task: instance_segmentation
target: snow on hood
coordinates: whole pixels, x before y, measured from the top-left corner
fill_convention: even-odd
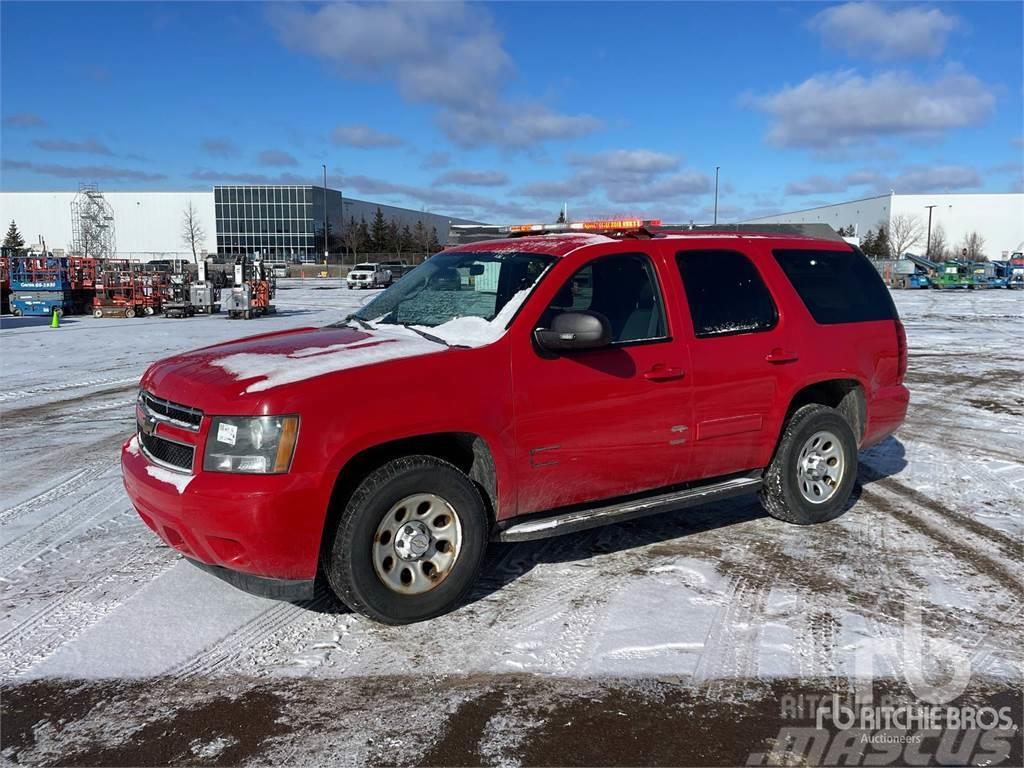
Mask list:
[[[279,386],[336,372],[401,358],[443,352],[445,348],[436,343],[410,333],[391,333],[387,330],[376,328],[372,336],[362,335],[349,341],[323,346],[311,346],[280,353],[242,352],[211,360],[210,364],[221,368],[240,380],[257,379],[245,389],[244,394],[263,391]]]

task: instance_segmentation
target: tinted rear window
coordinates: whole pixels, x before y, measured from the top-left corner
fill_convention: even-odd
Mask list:
[[[774,256],[805,304],[815,321],[821,324],[831,324],[895,319],[896,313],[890,295],[879,274],[867,259],[859,251],[802,250],[774,250]]]

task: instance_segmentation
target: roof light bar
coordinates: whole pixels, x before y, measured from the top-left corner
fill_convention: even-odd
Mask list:
[[[521,224],[509,226],[509,232],[513,234],[534,233],[570,232],[576,231],[597,232],[640,230],[641,228],[661,226],[661,219],[646,220],[634,218],[633,219],[599,220],[553,224]]]

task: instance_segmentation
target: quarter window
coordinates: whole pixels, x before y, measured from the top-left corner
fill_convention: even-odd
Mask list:
[[[896,317],[891,297],[877,271],[860,252],[853,250],[792,250],[774,250],[774,256],[817,323],[824,324],[888,320]]]
[[[628,342],[664,338],[666,334],[665,314],[652,265],[647,257],[641,254],[626,254],[598,258],[577,271],[561,289],[541,318],[540,327],[549,327],[551,319],[560,312],[573,311],[591,311],[603,315],[610,323],[613,342]]]
[[[736,251],[720,250],[679,251],[676,258],[686,293],[695,334],[699,338],[765,331],[777,325],[778,313],[770,293],[753,263],[744,255]]]

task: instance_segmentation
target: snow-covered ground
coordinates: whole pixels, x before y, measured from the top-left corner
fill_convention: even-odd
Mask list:
[[[966,667],[973,678],[1016,688],[1024,668],[1024,549],[1024,292],[899,292],[894,294],[909,335],[912,402],[907,422],[895,437],[861,454],[860,478],[851,510],[834,522],[804,529],[765,517],[755,500],[737,500],[545,541],[492,547],[479,585],[465,605],[450,615],[413,627],[389,628],[342,611],[326,594],[304,604],[279,603],[247,595],[193,567],[156,538],[136,516],[121,488],[118,446],[132,432],[135,386],[146,365],[167,354],[256,332],[336,322],[377,292],[351,293],[338,281],[282,281],[277,315],[248,322],[217,316],[183,320],[66,318],[58,331],[42,320],[4,317],[0,336],[0,672],[6,685],[50,702],[67,679],[106,679],[86,686],[100,702],[137,697],[153,677],[184,701],[249,701],[251,681],[275,680],[270,690],[291,692],[292,716],[303,696],[321,705],[332,689],[360,701],[321,723],[326,745],[393,762],[445,762],[434,752],[460,718],[480,719],[466,753],[486,762],[519,763],[532,747],[511,734],[542,731],[554,722],[523,702],[533,697],[557,709],[558,689],[591,698],[595,679],[678,683],[719,704],[755,680],[760,690],[872,675],[899,682],[921,667],[926,675]],[[221,741],[186,742],[189,762],[258,755],[266,762],[304,762],[295,742],[269,728],[258,749],[233,753],[244,736],[228,728]],[[21,757],[45,760],[75,740],[129,739],[143,724],[103,732],[80,710],[81,730],[53,733],[40,703],[40,724]],[[386,700],[409,731],[397,736],[365,701]],[[107,718],[129,717],[112,703]]]

